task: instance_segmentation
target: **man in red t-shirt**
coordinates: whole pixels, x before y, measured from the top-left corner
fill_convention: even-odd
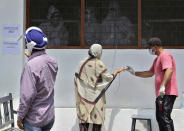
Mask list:
[[[156,117],[159,127],[160,131],[174,131],[174,126],[173,121],[171,118],[171,114],[175,100],[178,95],[177,83],[176,76],[176,66],[174,58],[170,53],[164,50],[161,44],[161,40],[158,38],[152,38],[148,41],[149,51],[150,53],[157,56],[154,61],[152,66],[151,66],[150,70],[141,72],[134,72],[133,68],[132,67],[128,67],[128,71],[132,74],[139,77],[146,78],[151,77],[155,74],[155,84],[156,102]]]

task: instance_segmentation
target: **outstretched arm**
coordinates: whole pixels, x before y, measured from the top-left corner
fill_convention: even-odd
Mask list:
[[[113,74],[115,78],[117,75],[117,74],[121,72],[126,70],[127,69],[122,67],[120,68],[115,70]]]
[[[144,71],[142,72],[135,72],[135,76],[141,77],[144,78],[152,77],[154,74],[153,72],[149,71]]]
[[[152,77],[154,74],[153,72],[149,71],[135,72],[133,68],[129,66],[127,66],[127,71],[131,73],[133,75],[144,78]]]

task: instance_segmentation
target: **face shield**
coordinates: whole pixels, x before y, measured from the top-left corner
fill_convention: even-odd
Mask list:
[[[18,41],[24,36],[26,42],[27,52],[25,52],[26,56],[28,56],[28,57],[32,54],[32,50],[35,49],[40,50],[45,49],[47,42],[48,41],[46,36],[42,31],[40,28],[36,27],[31,27],[27,29],[24,35],[21,36],[18,40]]]

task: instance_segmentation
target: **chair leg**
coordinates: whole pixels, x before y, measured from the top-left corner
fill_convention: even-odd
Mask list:
[[[132,124],[131,131],[135,131],[136,119],[133,118],[132,120]]]
[[[147,125],[148,131],[152,131],[151,122],[151,120],[147,120]]]

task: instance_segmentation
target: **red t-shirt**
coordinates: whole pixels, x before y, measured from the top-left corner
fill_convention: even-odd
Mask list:
[[[169,52],[165,51],[163,51],[154,61],[152,67],[151,66],[150,71],[154,73],[155,75],[155,89],[156,97],[160,96],[159,95],[159,93],[160,87],[164,77],[164,70],[170,68],[174,69],[173,70],[172,77],[171,75],[171,80],[169,81],[168,82],[165,87],[166,89],[165,88],[166,95],[174,95],[178,96],[178,92],[176,76],[176,66],[174,58]]]

